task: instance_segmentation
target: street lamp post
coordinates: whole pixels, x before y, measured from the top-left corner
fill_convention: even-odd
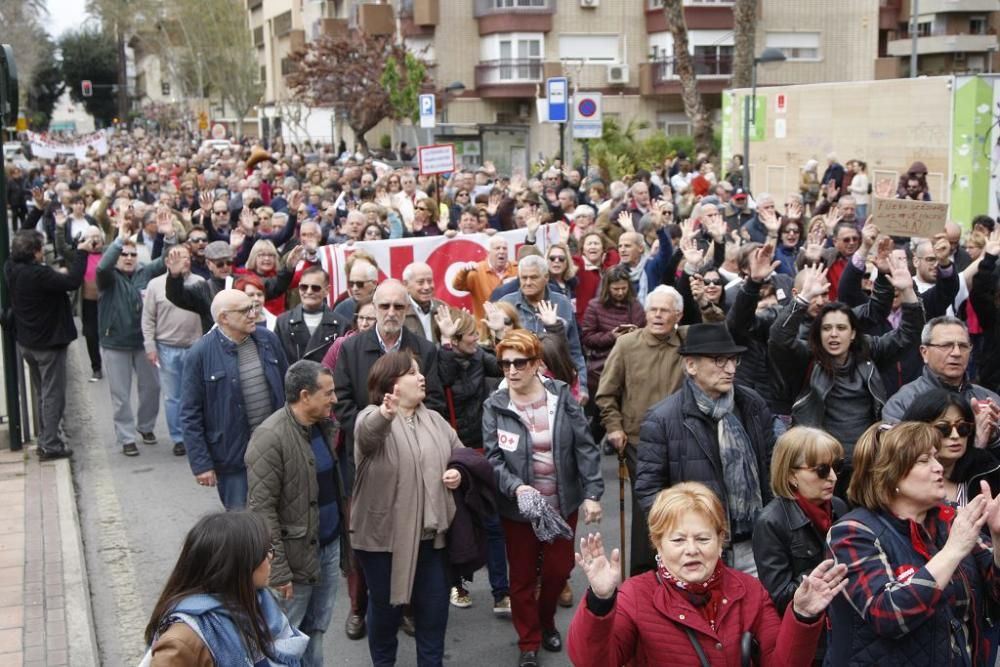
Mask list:
[[[785,53],[777,49],[768,47],[760,55],[754,58],[752,68],[752,77],[751,96],[744,97],[743,114],[743,188],[749,192],[750,186],[749,156],[750,146],[750,125],[756,122],[756,103],[757,67],[758,63],[782,62],[786,59]]]

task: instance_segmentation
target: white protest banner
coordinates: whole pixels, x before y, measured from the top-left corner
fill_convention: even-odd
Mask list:
[[[436,144],[434,145],[422,146],[418,148],[418,157],[419,173],[422,175],[431,175],[447,173],[455,171],[455,148],[453,144]]]
[[[874,206],[872,212],[874,221],[881,233],[893,236],[930,238],[943,231],[948,217],[948,203],[928,202],[914,200],[874,197]]]
[[[481,233],[467,235],[461,234],[453,237],[437,236],[376,241],[357,242],[352,245],[342,244],[321,246],[320,250],[323,267],[330,274],[330,306],[347,292],[346,260],[355,250],[364,250],[375,258],[379,271],[379,282],[389,278],[401,279],[404,268],[412,262],[425,262],[431,266],[435,280],[435,297],[455,307],[473,310],[471,298],[467,292],[456,290],[451,287],[455,274],[468,263],[481,261],[487,257],[489,239],[494,237]],[[558,224],[547,224],[538,229],[536,242],[539,250],[545,254],[548,245],[558,241]],[[495,234],[507,240],[512,262],[517,250],[524,244],[526,230],[519,229]]]
[[[107,137],[103,132],[77,137],[69,141],[59,140],[45,135],[28,131],[28,138],[31,145],[32,158],[43,159],[54,159],[61,155],[71,155],[79,159],[86,159],[88,151],[92,148],[100,157],[108,153]]]

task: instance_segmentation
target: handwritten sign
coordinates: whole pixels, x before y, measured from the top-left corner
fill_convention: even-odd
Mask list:
[[[943,231],[948,217],[948,204],[944,203],[912,200],[874,197],[874,207],[872,213],[880,232],[894,236],[930,238]]]
[[[422,175],[430,175],[453,172],[455,169],[455,148],[453,144],[434,145],[422,146],[418,148],[418,157],[419,173]]]

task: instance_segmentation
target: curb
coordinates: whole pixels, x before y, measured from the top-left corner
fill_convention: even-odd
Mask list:
[[[57,477],[57,500],[59,517],[65,594],[67,639],[69,648],[69,666],[74,667],[93,667],[99,664],[95,627],[92,613],[90,592],[84,556],[84,550],[80,528],[78,511],[69,460],[54,461]]]

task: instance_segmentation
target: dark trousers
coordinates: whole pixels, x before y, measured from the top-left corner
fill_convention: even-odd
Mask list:
[[[67,347],[49,348],[29,348],[17,344],[23,359],[28,365],[31,382],[39,395],[40,429],[38,437],[38,446],[41,451],[52,453],[63,450],[66,446],[60,434],[60,427],[64,414],[66,398],[66,387]]]
[[[368,607],[368,589],[363,569],[358,558],[357,551],[351,551],[352,567],[351,571],[347,576],[347,584],[351,607],[351,614],[363,617],[365,617]],[[348,500],[347,515],[350,516],[352,500]]]
[[[438,667],[443,664],[444,646],[449,607],[450,576],[448,572],[446,549],[434,549],[432,540],[424,540],[420,544],[410,603],[413,613],[418,667]],[[369,600],[367,618],[369,652],[374,667],[395,666],[398,645],[397,634],[405,607],[390,605],[392,552],[371,552],[355,550],[368,582]]]
[[[98,312],[97,300],[81,299],[81,316],[83,332],[85,338],[92,371],[102,371],[102,364],[99,343]]]
[[[574,563],[574,540],[557,539],[550,543],[539,542],[530,523],[513,521],[505,518],[501,520],[504,527],[510,576],[510,589],[512,621],[518,636],[518,646],[521,651],[535,651],[540,647],[542,631],[555,629],[554,619],[558,598],[570,576]],[[541,589],[537,600],[535,596],[536,584],[539,571],[539,560],[541,560]],[[577,516],[575,512],[566,520],[575,532]]]
[[[634,490],[634,482],[636,478],[637,458],[637,449],[635,445],[628,444],[625,449],[627,470],[629,474],[632,506],[631,511],[631,520],[630,553],[628,554],[629,576],[634,576],[655,569],[655,553],[651,545],[645,514],[640,506]]]

